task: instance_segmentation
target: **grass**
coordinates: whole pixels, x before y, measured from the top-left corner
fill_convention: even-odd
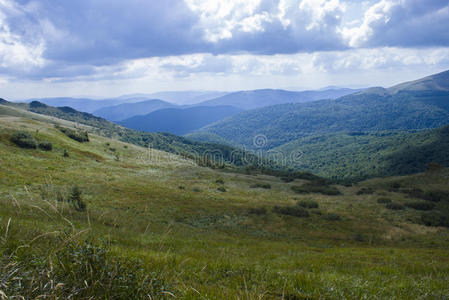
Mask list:
[[[310,211],[309,218],[300,218],[274,212],[273,207],[295,207],[300,200],[308,201],[309,196],[295,193],[290,187],[306,185],[309,193],[309,181],[297,179],[291,184],[273,176],[237,174],[199,167],[190,160],[155,150],[151,153],[136,146],[89,134],[89,142],[82,143],[72,140],[43,120],[7,116],[0,118],[0,273],[4,276],[18,270],[12,275],[24,278],[23,291],[1,286],[10,279],[2,279],[0,290],[8,296],[26,295],[30,298],[38,297],[30,292],[42,283],[53,282],[54,290],[36,290],[52,297],[66,298],[78,291],[79,298],[98,295],[103,285],[110,285],[117,298],[131,286],[140,287],[155,299],[338,299],[444,298],[449,294],[449,228],[421,225],[422,212],[407,207],[401,211],[390,210],[376,200],[383,196],[403,205],[410,201],[409,196],[398,191],[390,191],[392,182],[400,182],[402,188],[420,188],[426,192],[434,190],[447,192],[448,169],[411,176],[370,180],[355,186],[331,187],[342,193],[335,195],[313,194],[323,216]],[[53,151],[19,148],[9,140],[16,130],[32,132],[37,141],[45,140],[52,144]],[[80,188],[87,210],[79,212],[66,201],[58,201],[58,194],[69,195],[75,186]],[[106,276],[101,270],[120,270],[133,278],[117,282],[114,276]],[[83,268],[86,261],[107,267],[97,269],[96,280]],[[443,199],[435,203],[435,210],[445,213],[449,203]],[[361,188],[372,189],[374,193],[357,195]],[[270,185],[270,189],[251,189],[255,185]],[[220,186],[226,188],[226,194],[217,190]],[[71,154],[64,158],[64,149]],[[57,264],[60,259],[66,269]],[[121,159],[115,159],[118,151]]]

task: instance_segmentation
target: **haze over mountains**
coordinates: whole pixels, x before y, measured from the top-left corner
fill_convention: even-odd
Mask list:
[[[135,103],[124,103],[117,105],[113,106],[103,107],[94,111],[93,114],[111,121],[119,121],[135,116],[144,115],[160,109],[174,107],[177,105],[157,99],[152,99]]]
[[[235,115],[243,110],[232,106],[216,106],[212,107],[202,106],[195,106],[197,107],[184,108],[169,108],[158,110],[143,116],[135,116],[119,122],[119,124],[132,129],[149,132],[168,132],[173,134],[182,135],[228,117]]]
[[[226,105],[231,105],[246,110],[286,103],[304,103],[324,99],[333,99],[356,92],[357,90],[342,88],[340,89],[331,89],[319,91],[302,91],[298,92],[292,91],[267,89],[248,91],[241,91],[228,94],[218,98],[202,102],[201,105],[205,106]]]

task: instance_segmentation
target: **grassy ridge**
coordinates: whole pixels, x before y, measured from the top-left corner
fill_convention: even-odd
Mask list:
[[[400,211],[392,211],[376,201],[381,196],[403,204],[411,200],[401,189],[420,188],[426,191],[447,189],[448,169],[406,177],[370,180],[357,186],[334,186],[342,195],[296,194],[291,187],[307,184],[306,179],[287,182],[271,176],[238,174],[199,167],[191,160],[156,150],[151,156],[142,148],[93,134],[89,134],[89,142],[81,143],[71,139],[48,123],[16,117],[0,117],[0,233],[1,269],[9,272],[9,264],[14,263],[25,271],[16,276],[24,277],[51,269],[51,263],[60,261],[77,271],[80,277],[71,278],[58,267],[53,267],[56,283],[63,283],[64,288],[42,291],[49,294],[65,297],[86,291],[86,281],[92,293],[101,291],[101,285],[136,285],[156,298],[172,298],[171,294],[184,299],[263,299],[378,298],[440,298],[448,294],[449,266],[448,243],[449,229],[424,226],[420,222],[422,212],[408,207]],[[91,263],[106,261],[114,269],[121,265],[124,274],[133,274],[127,264],[139,261],[134,280],[116,282],[113,276],[99,276],[99,282],[83,275],[81,264],[92,259],[89,244],[98,252],[106,251],[107,259],[101,256]],[[52,143],[53,151],[19,148],[10,141],[10,136],[19,129],[30,132],[37,141],[44,140]],[[57,194],[69,192],[74,185],[80,187],[87,209],[84,213],[73,209],[69,203],[58,202]],[[278,213],[274,207],[292,207],[299,201],[312,199],[318,204],[320,208],[307,208],[310,217],[297,217]],[[25,295],[33,289],[11,290],[11,281],[0,289],[10,295]],[[449,202],[439,201],[434,209],[447,213]],[[360,188],[371,189],[371,193],[359,194]],[[339,220],[325,217],[332,213],[340,216]],[[59,252],[63,245],[71,245],[68,250]],[[145,275],[149,276],[151,285],[145,284]],[[256,214],[254,208],[266,208]],[[271,188],[249,188],[267,185]],[[75,258],[70,253],[83,253]],[[70,154],[64,158],[64,149]]]

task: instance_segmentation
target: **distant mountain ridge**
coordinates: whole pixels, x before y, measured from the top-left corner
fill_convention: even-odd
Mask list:
[[[141,115],[145,115],[157,110],[167,108],[176,107],[176,105],[171,103],[166,102],[162,100],[156,99],[147,100],[135,103],[124,103],[113,106],[104,107],[94,111],[93,114],[104,118],[110,121],[121,121],[131,117]]]
[[[340,89],[334,89],[319,91],[292,91],[277,89],[265,89],[246,91],[241,91],[228,94],[221,97],[202,102],[197,105],[206,106],[228,105],[237,107],[242,109],[247,110],[280,104],[291,103],[304,103],[324,99],[334,99],[338,97],[354,93],[360,91],[344,88]]]
[[[119,124],[132,129],[149,132],[166,132],[179,135],[182,135],[207,125],[238,113],[242,111],[241,109],[230,106],[216,106],[214,107],[200,106],[184,108],[171,108],[161,109],[145,115],[132,117],[119,122]]]

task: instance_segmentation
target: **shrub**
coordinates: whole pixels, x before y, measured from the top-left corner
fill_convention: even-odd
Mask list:
[[[324,214],[324,219],[331,221],[337,221],[341,220],[341,219],[340,215],[339,215],[335,213],[329,213],[325,215]]]
[[[53,149],[52,144],[52,143],[45,141],[41,142],[38,145],[39,148],[45,151],[51,151]]]
[[[315,193],[319,193],[325,195],[339,195],[342,193],[336,188],[331,186],[314,183],[307,183],[300,186],[292,186],[291,188],[295,193],[302,194]]]
[[[222,179],[218,179],[214,182],[217,184],[219,184],[223,185],[224,184],[224,180]]]
[[[432,172],[436,172],[441,170],[445,168],[441,165],[435,162],[430,162],[427,167],[427,171]]]
[[[298,217],[309,217],[309,214],[307,210],[302,207],[298,206],[291,206],[283,207],[275,206],[274,208],[274,212],[285,215],[293,216]]]
[[[223,187],[218,187],[217,190],[221,192],[226,192],[226,189]]]
[[[432,210],[435,206],[435,204],[431,202],[420,201],[417,201],[413,202],[409,202],[405,204],[405,206],[418,210]]]
[[[83,202],[82,197],[82,193],[81,189],[77,186],[73,187],[68,198],[68,202],[72,205],[74,209],[81,212],[86,210],[86,204]]]
[[[355,234],[354,235],[354,240],[360,242],[364,242],[366,241],[366,237],[362,234],[361,233],[357,233]]]
[[[252,185],[251,184],[250,188],[258,188],[267,189],[271,189],[271,185],[270,184],[258,183],[257,183]]]
[[[22,148],[32,149],[36,149],[37,147],[37,143],[33,136],[29,133],[24,131],[19,131],[14,133],[11,137],[11,141],[18,146]]]
[[[281,177],[281,179],[282,181],[287,183],[295,181],[294,180],[294,178],[290,177]]]
[[[194,192],[201,192],[201,190],[197,187],[193,187],[192,190]]]
[[[391,190],[395,191],[396,190],[400,189],[401,185],[401,184],[397,182],[393,182],[391,185]]]
[[[69,154],[67,150],[65,149],[64,148],[63,157],[69,157]]]
[[[185,187],[181,185],[177,187],[179,188],[177,189],[184,190],[185,190]]]
[[[375,191],[371,188],[369,187],[367,188],[363,187],[365,188],[361,188],[357,193],[357,195],[364,195],[373,194]]]
[[[424,191],[422,189],[418,188],[414,188],[410,189],[404,189],[400,191],[405,194],[406,194],[411,197],[416,198],[423,198],[424,196]]]
[[[421,221],[424,225],[429,226],[442,226],[449,227],[449,218],[441,213],[439,212],[426,212],[421,215]]]
[[[449,193],[445,191],[430,191],[425,193],[423,198],[426,200],[428,200],[434,202],[445,201],[449,201]]]
[[[305,208],[318,208],[319,206],[319,205],[316,201],[312,200],[302,200],[298,202],[298,205]]]
[[[56,128],[63,133],[68,137],[79,142],[88,142],[89,140],[88,134],[87,131],[77,130],[75,130],[67,128],[57,126]]]
[[[265,207],[262,207],[258,208],[252,208],[248,209],[248,213],[250,214],[259,215],[265,215],[267,213],[267,209]]]
[[[392,200],[390,198],[382,197],[377,199],[377,203],[381,204],[385,204],[392,203]]]
[[[385,206],[389,209],[394,210],[402,210],[406,208],[402,205],[402,204],[394,202],[390,203],[389,203]]]

